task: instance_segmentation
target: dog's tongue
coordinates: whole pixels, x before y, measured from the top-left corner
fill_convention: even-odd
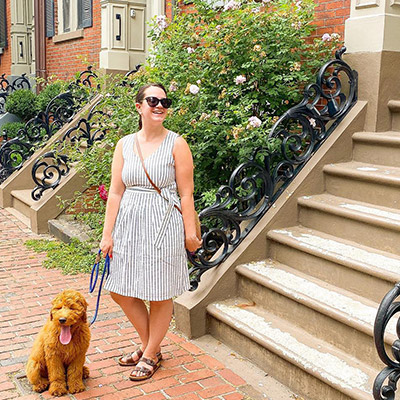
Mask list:
[[[71,335],[70,326],[61,326],[61,332],[59,337],[60,341],[63,345],[67,345],[70,341],[71,339]]]

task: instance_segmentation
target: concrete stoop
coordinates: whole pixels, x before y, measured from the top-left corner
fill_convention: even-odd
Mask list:
[[[48,223],[49,234],[66,243],[71,243],[72,239],[76,239],[82,242],[89,240],[89,236],[88,232],[90,228],[75,219],[73,215],[62,214],[55,219],[49,220]]]
[[[200,292],[190,305],[187,297],[179,301],[179,305],[187,304],[194,316],[196,307],[206,306],[206,331],[242,355],[303,398],[309,400],[372,399],[372,387],[375,377],[384,366],[377,354],[373,339],[373,328],[378,306],[383,297],[400,279],[400,133],[399,128],[400,102],[389,102],[393,125],[391,131],[378,133],[357,131],[347,132],[352,152],[347,160],[338,151],[327,149],[325,155],[308,172],[286,191],[289,195],[276,208],[254,235],[241,249],[235,259],[203,280],[216,282],[214,288]],[[385,339],[388,350],[396,337],[395,320],[388,327]],[[267,246],[264,257],[258,257],[253,242],[262,247],[262,237]],[[334,148],[341,139],[337,139],[329,145]],[[222,296],[224,286],[237,289],[226,290]]]

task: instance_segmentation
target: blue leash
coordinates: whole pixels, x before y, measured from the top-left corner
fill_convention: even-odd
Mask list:
[[[101,290],[103,285],[104,277],[108,278],[110,267],[110,259],[108,253],[106,256],[105,263],[101,279],[98,293],[95,313],[89,325],[90,327],[94,323],[97,317],[100,302]],[[99,250],[94,264],[91,273],[90,284],[89,289],[89,293],[92,293],[94,291],[97,281],[99,273],[100,264],[101,258],[101,250]],[[95,274],[94,283],[93,278]]]

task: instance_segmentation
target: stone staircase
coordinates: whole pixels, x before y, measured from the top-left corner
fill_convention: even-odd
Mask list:
[[[373,325],[379,302],[400,278],[400,102],[392,101],[387,105],[392,113],[392,132],[358,132],[352,135],[353,159],[349,162],[327,164],[322,168],[325,190],[322,194],[303,195],[297,198],[298,225],[268,230],[267,237],[268,259],[235,266],[237,289],[234,297],[209,303],[207,307],[208,329],[211,334],[254,363],[299,395],[311,400],[372,399],[372,382],[384,366],[378,357],[373,341]],[[390,345],[395,338],[396,327],[394,323],[389,328],[385,342]]]

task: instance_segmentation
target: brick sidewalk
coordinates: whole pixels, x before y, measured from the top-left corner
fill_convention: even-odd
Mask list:
[[[162,345],[164,360],[161,368],[150,381],[133,383],[128,378],[131,369],[118,366],[115,359],[120,355],[133,349],[137,336],[134,330],[123,316],[117,305],[105,294],[102,298],[99,317],[92,330],[92,340],[87,355],[87,363],[91,376],[86,381],[87,390],[79,394],[61,397],[80,400],[99,398],[108,400],[123,399],[161,400],[166,399],[193,400],[198,399],[217,400],[238,400],[246,398],[240,391],[240,387],[246,384],[244,380],[189,341],[170,329]],[[95,296],[87,295],[89,275],[63,275],[57,270],[47,270],[40,265],[46,256],[29,250],[24,245],[22,241],[38,237],[4,209],[0,209],[0,279],[1,285],[0,322],[0,399],[47,399],[51,397],[46,391],[42,395],[32,392],[23,371],[34,339],[46,320],[51,306],[51,301],[58,292],[66,288],[73,288],[83,292],[89,303],[88,313],[90,319],[93,314],[96,300]]]

